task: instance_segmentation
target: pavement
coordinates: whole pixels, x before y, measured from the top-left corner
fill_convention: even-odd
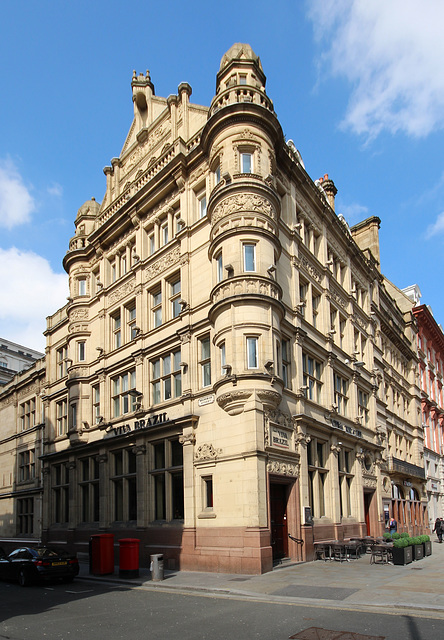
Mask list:
[[[317,560],[313,562],[294,564],[284,561],[270,572],[260,575],[247,575],[165,570],[163,581],[153,581],[149,568],[139,568],[139,578],[120,578],[119,568],[115,567],[114,574],[94,576],[89,573],[89,563],[80,562],[79,579],[96,581],[165,592],[253,600],[348,610],[373,611],[378,610],[385,613],[399,613],[444,619],[444,545],[432,540],[432,555],[404,566],[396,566],[389,564],[370,564],[370,555],[346,562]]]

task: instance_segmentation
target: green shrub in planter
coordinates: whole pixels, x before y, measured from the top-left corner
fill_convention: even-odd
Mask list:
[[[401,537],[401,535],[399,533],[395,532],[391,534],[392,539],[395,540],[400,539]]]
[[[390,533],[386,532],[384,532],[382,537],[386,540],[384,541],[390,541],[392,537]]]
[[[402,539],[399,535],[399,538],[393,540],[393,547],[392,551],[393,563],[396,565],[403,565],[411,563],[413,559],[413,547],[409,545],[408,538],[404,537]]]
[[[422,542],[424,557],[426,556],[430,556],[432,553],[432,544],[430,540],[430,536],[425,534],[424,534],[420,536],[419,536]]]
[[[393,547],[396,548],[405,548],[409,546],[411,546],[408,539],[399,537],[400,538],[394,539],[393,540]]]
[[[409,538],[409,536],[408,532],[404,532],[400,534],[401,538]]]
[[[411,544],[413,548],[413,559],[416,560],[422,559],[424,556],[424,549],[420,536],[416,536],[409,539]]]

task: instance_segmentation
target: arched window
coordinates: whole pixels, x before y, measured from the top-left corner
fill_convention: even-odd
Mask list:
[[[404,499],[404,493],[403,488],[399,485],[393,485],[392,488],[392,498],[395,499]]]

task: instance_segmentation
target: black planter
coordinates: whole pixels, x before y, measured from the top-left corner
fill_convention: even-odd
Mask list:
[[[421,544],[417,544],[413,545],[413,559],[415,560],[419,560],[423,558],[424,556],[424,548],[422,542]]]
[[[424,551],[424,556],[428,556],[432,555],[432,545],[431,541],[428,541],[423,543]]]
[[[412,545],[404,548],[392,548],[393,562],[394,565],[405,565],[411,563],[413,559],[413,552]]]

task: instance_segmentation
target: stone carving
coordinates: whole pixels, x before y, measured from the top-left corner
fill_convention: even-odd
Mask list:
[[[277,460],[270,460],[267,465],[267,469],[269,473],[284,475],[289,476],[298,477],[299,473],[299,465],[295,463],[285,462]]]
[[[363,475],[362,479],[364,487],[369,488],[376,489],[377,485],[377,481],[376,477]]]
[[[88,332],[88,324],[85,324],[78,323],[74,324],[70,324],[68,329],[69,333],[81,333]]]
[[[20,399],[24,397],[29,395],[36,394],[39,392],[39,387],[36,383],[34,385],[26,387],[18,392],[17,397]]]
[[[183,445],[194,445],[195,443],[195,437],[194,433],[188,433],[190,434],[185,434],[179,437],[179,442]]]
[[[295,439],[296,444],[299,445],[306,447],[310,442],[311,440],[311,436],[301,432],[300,432],[296,434]]]
[[[337,444],[331,444],[330,449],[332,453],[336,456],[338,456],[338,455],[341,450],[341,446]]]
[[[228,215],[239,212],[244,211],[259,213],[269,216],[274,220],[276,219],[276,213],[270,201],[264,197],[253,193],[241,194],[237,194],[226,198],[216,206],[211,216],[212,225],[222,218]]]
[[[196,449],[195,456],[195,460],[213,460],[217,459],[222,452],[222,449],[218,448],[217,449],[211,444],[203,444]]]
[[[134,454],[137,456],[144,455],[146,452],[146,445],[144,444],[140,445],[133,446],[131,450],[133,454]]]
[[[70,311],[69,313],[69,317],[70,321],[88,320],[88,309],[84,308],[82,309],[75,309]]]
[[[346,300],[336,291],[332,288],[331,284],[330,283],[330,288],[331,289],[327,290],[326,295],[329,300],[332,300],[338,304],[341,308],[346,309],[348,305],[347,304]]]
[[[258,390],[257,395],[260,401],[265,405],[277,407],[281,400],[281,394],[277,392],[270,390]]]
[[[265,410],[265,417],[267,421],[278,425],[283,426],[289,429],[293,429],[293,423],[292,419],[290,415],[284,413],[278,409],[272,409],[270,410]]]
[[[180,250],[178,246],[171,251],[163,256],[158,260],[154,263],[148,266],[145,271],[146,280],[150,280],[160,274],[172,265],[177,264],[180,258]]]
[[[246,389],[242,390],[237,390],[228,392],[223,394],[217,398],[218,405],[230,415],[236,415],[242,412],[245,403],[248,398],[252,395],[253,391],[250,389]]]
[[[113,304],[119,301],[129,294],[133,293],[136,287],[136,281],[137,280],[133,279],[122,285],[113,291],[109,296],[109,304]]]
[[[319,283],[321,283],[322,279],[322,275],[309,261],[306,257],[302,255],[302,256],[298,257],[294,256],[292,259],[292,264],[296,267],[301,268],[309,275]]]

